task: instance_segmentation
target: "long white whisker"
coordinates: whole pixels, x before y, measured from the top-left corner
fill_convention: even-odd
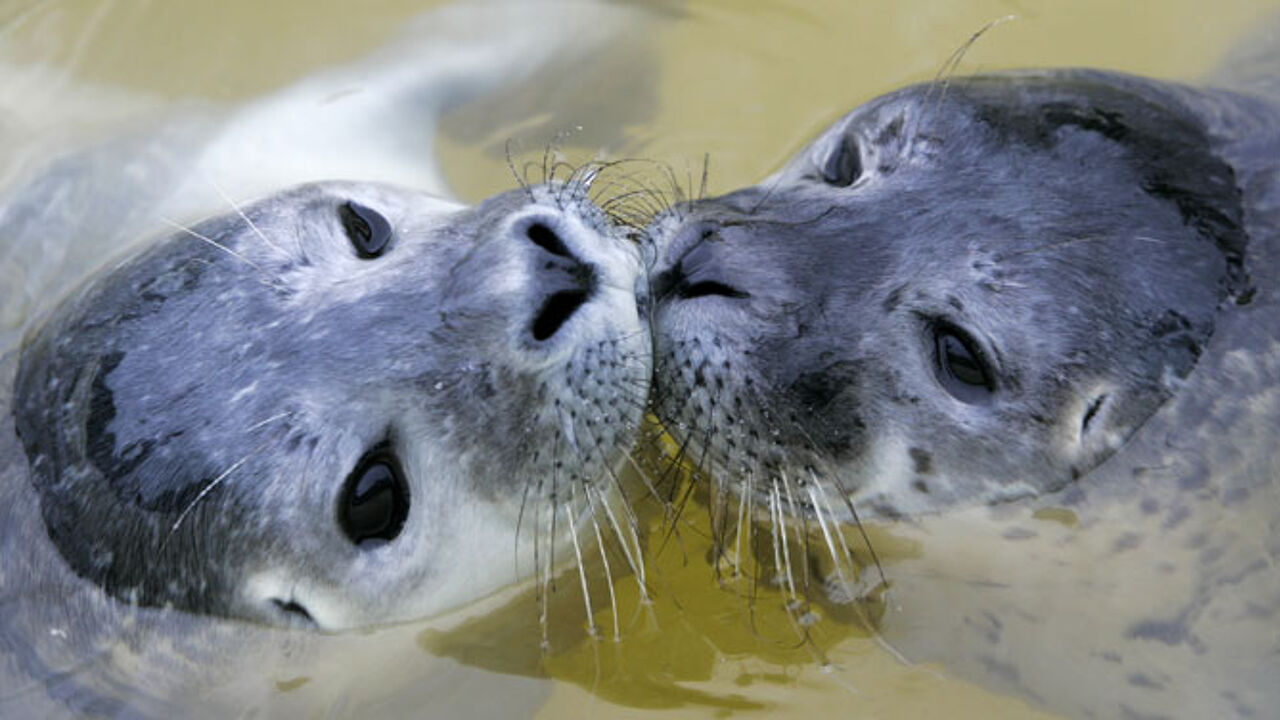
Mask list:
[[[818,492],[817,488],[821,486],[817,478],[811,472],[811,478],[813,482],[813,486],[810,491],[812,496],[816,496],[822,503],[826,507],[827,515],[831,518],[833,523],[838,523],[836,516],[830,503],[825,490]],[[838,540],[844,558],[850,568],[857,572],[857,565],[843,532],[838,531],[834,533]],[[817,507],[817,503],[815,499],[815,508]]]
[[[592,489],[589,485],[584,487],[588,502],[591,521],[599,550],[608,589],[613,620],[614,638],[615,643],[621,639],[618,607],[611,569],[602,533],[597,518],[596,504],[592,497]],[[606,503],[605,499],[601,498],[601,504]]]
[[[578,538],[578,532],[572,513],[576,498],[576,484],[571,484],[571,497],[570,502],[564,504],[564,509],[566,517],[566,530],[574,550],[577,563],[577,570],[581,583],[587,619],[588,632],[592,638],[598,638],[598,631],[595,625],[593,609],[583,556]]]
[[[847,591],[851,591],[854,586],[852,580],[846,573],[846,565],[843,558],[839,555],[826,518],[823,513],[817,495],[816,487],[811,484],[807,489],[818,523],[831,556],[835,563],[837,575]]]
[[[265,244],[282,254],[286,254],[284,250],[268,239],[265,235],[251,219],[245,214],[240,206],[226,194],[220,186],[210,178],[206,178],[210,184],[225,202],[229,204],[237,214]]]
[[[293,411],[286,411],[270,417],[264,420],[249,426],[246,430],[250,431],[258,429],[277,420],[285,418],[293,415]]]
[[[260,272],[265,273],[262,267],[247,258],[243,255],[214,240],[192,229],[174,221],[166,217],[161,217],[160,220],[174,228],[206,243],[232,256],[254,268]]]
[[[549,598],[551,591],[551,578],[552,568],[551,553],[548,547],[548,551],[543,553],[544,559],[543,575],[541,579],[542,590],[540,620],[542,639],[541,643],[543,652],[548,652],[550,648],[549,637]],[[554,515],[556,511],[556,502],[552,499],[547,501],[548,508],[547,531],[548,544],[553,546],[555,542],[554,535]]]
[[[749,473],[745,481],[747,485],[739,495],[739,504],[735,543],[735,550],[734,565],[735,581],[740,581],[743,576],[742,564],[743,560],[743,537],[747,530],[748,521],[747,516],[747,499],[753,491],[754,473]]]
[[[199,503],[237,469],[250,459],[261,447],[261,446],[234,463],[206,485],[197,495],[182,511],[171,527],[165,539],[166,544],[195,506]]]

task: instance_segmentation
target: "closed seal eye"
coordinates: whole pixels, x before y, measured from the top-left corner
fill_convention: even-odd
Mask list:
[[[410,504],[410,494],[403,470],[389,443],[381,443],[368,451],[357,463],[345,481],[338,500],[337,519],[340,527],[348,539],[361,550],[375,549],[395,539],[400,533],[407,518]]]
[[[353,201],[347,201],[339,207],[338,214],[344,229],[358,257],[362,259],[373,259],[379,257],[386,251],[393,234],[390,223],[378,212]]]

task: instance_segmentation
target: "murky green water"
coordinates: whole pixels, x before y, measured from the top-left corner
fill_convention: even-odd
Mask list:
[[[641,157],[667,164],[679,185],[697,187],[705,168],[712,193],[756,182],[830,121],[864,99],[906,83],[930,79],[969,35],[997,17],[1015,16],[984,35],[964,56],[961,73],[1022,66],[1087,65],[1191,81],[1211,70],[1229,46],[1280,5],[1274,2],[1199,3],[895,2],[617,1],[617,9],[638,19],[586,63],[553,63],[520,85],[467,100],[445,114],[434,138],[436,156],[451,191],[468,202],[514,186],[506,149],[514,147],[516,165],[538,159],[551,141],[568,157]],[[115,655],[115,693],[139,684],[144,694],[183,687],[195,712],[257,716],[447,715],[567,717],[761,715],[920,718],[1036,717],[1030,704],[953,678],[944,667],[903,663],[867,632],[855,613],[827,607],[802,642],[776,591],[738,592],[713,582],[703,509],[695,498],[675,536],[654,512],[649,556],[655,603],[642,605],[631,577],[616,580],[622,640],[586,638],[581,596],[571,580],[562,583],[552,607],[552,653],[540,653],[537,607],[530,593],[518,590],[444,620],[364,634],[300,639],[285,633],[240,629],[234,633],[249,651],[232,663],[221,650],[216,672],[184,669],[195,680],[173,680],[180,670],[157,673],[163,652],[123,645]],[[315,1],[304,3],[173,3],[121,0],[114,2],[10,2],[0,7],[0,186],[11,184],[65,146],[116,132],[179,102],[224,108],[377,49],[410,17],[437,3]],[[51,238],[60,247],[29,274],[63,286],[96,262],[101,248]],[[876,539],[882,556],[911,557],[922,547],[889,531]],[[27,320],[28,306],[9,299],[0,316],[10,329]],[[1059,516],[1035,526],[1047,535],[1067,531]],[[988,538],[975,543],[985,555],[1009,550]],[[609,629],[613,618],[597,603],[597,623]],[[560,43],[552,28],[528,28]],[[606,594],[597,578],[595,599]]]

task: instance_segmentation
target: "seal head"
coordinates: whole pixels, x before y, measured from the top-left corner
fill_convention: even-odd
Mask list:
[[[472,599],[514,581],[512,551],[519,510],[528,501],[563,502],[568,485],[601,481],[625,455],[642,415],[638,400],[650,377],[649,340],[634,300],[640,257],[630,242],[574,186],[537,186],[507,193],[470,208],[383,184],[334,182],[301,186],[181,231],[95,277],[24,341],[15,387],[14,415],[49,535],[75,572],[128,602],[285,624],[340,628],[420,617]]]
[[[1088,71],[1007,73],[906,89],[874,100],[842,118],[771,178],[754,187],[680,208],[655,221],[657,414],[723,479],[758,493],[781,482],[820,489],[884,517],[990,502],[1053,491],[1105,460],[1172,394],[1195,367],[1223,307],[1249,299],[1243,209],[1232,167],[1215,153],[1215,137],[1192,105],[1193,91],[1126,76]]]

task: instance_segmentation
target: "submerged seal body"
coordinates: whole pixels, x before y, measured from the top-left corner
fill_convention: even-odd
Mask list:
[[[840,120],[772,177],[753,187],[679,208],[654,223],[656,413],[722,487],[779,518],[785,512],[830,520],[913,518],[885,529],[918,549],[884,567],[894,589],[882,630],[910,659],[945,661],[949,668],[1076,716],[1260,715],[1277,704],[1280,531],[1275,436],[1280,381],[1277,258],[1280,247],[1280,111],[1275,98],[1190,88],[1097,71],[1033,71],[961,79],[903,90],[870,102]]]
[[[483,595],[515,580],[512,552],[520,510],[558,504],[569,525],[568,485],[588,494],[613,487],[603,480],[628,450],[642,410],[632,397],[650,376],[648,342],[632,293],[640,268],[638,253],[574,185],[532,186],[468,208],[388,185],[333,182],[300,186],[169,236],[96,276],[27,336],[18,357],[11,412],[29,470],[13,481],[31,483],[45,532],[73,572],[124,602],[332,630],[420,617]],[[42,573],[8,551],[2,576],[8,594]]]

